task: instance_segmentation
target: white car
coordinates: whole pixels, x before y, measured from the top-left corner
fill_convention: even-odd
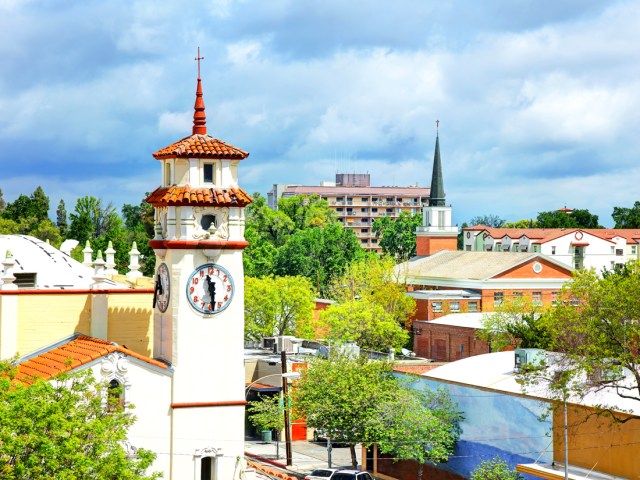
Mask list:
[[[334,473],[330,480],[375,480],[369,473],[365,471],[351,470],[339,470],[339,471]]]
[[[304,477],[304,480],[330,480],[338,469],[334,468],[322,468],[318,469],[314,469],[311,473]]]

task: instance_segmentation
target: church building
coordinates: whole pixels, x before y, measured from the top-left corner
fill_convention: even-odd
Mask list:
[[[16,363],[21,378],[34,376],[49,379],[64,371],[91,369],[97,380],[122,387],[123,405],[135,404],[134,414],[138,419],[130,431],[128,445],[131,455],[141,446],[158,454],[152,470],[162,472],[165,479],[184,480],[237,479],[246,474],[244,459],[244,422],[245,392],[243,357],[244,309],[244,279],[242,255],[247,243],[244,238],[244,208],[253,201],[238,185],[238,166],[250,154],[208,134],[201,79],[198,71],[192,134],[153,153],[159,167],[161,183],[145,200],[155,208],[155,237],[150,243],[156,254],[156,265],[153,286],[135,290],[92,275],[93,270],[61,254],[56,268],[65,269],[69,265],[78,271],[76,284],[54,288],[66,291],[65,298],[75,295],[103,315],[68,315],[69,321],[61,327],[48,323],[45,315],[11,323],[6,318],[19,318],[16,312],[37,295],[13,283],[13,260],[8,253],[0,288],[0,341],[3,357],[18,352],[22,355]],[[126,298],[145,297],[145,308],[139,319],[147,328],[136,332],[142,341],[135,350],[118,342],[122,339],[135,344],[135,339],[123,333],[129,319],[134,327],[136,308],[122,309],[120,317],[106,306],[115,292]],[[43,330],[54,329],[53,333],[39,336],[39,346],[26,342],[30,322]],[[50,257],[54,247],[39,245]],[[110,334],[120,332],[117,341]]]

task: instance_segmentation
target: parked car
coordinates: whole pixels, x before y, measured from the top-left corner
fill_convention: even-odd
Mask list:
[[[331,477],[331,480],[375,480],[369,473],[365,471],[351,470],[340,470]]]
[[[321,468],[312,471],[311,473],[304,477],[304,480],[328,480],[332,479],[334,474],[339,470],[335,468]]]

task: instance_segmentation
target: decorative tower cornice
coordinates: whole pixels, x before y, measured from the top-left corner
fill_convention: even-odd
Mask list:
[[[439,135],[438,130],[439,124],[439,120],[436,121],[437,131],[434,156],[430,195],[429,202],[429,206],[445,206],[445,195],[443,183],[443,179],[439,143]]]

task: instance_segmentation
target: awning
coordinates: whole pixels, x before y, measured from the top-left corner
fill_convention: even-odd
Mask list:
[[[587,246],[590,244],[587,242],[571,242],[571,245],[574,246]]]
[[[280,386],[275,386],[258,383],[254,383],[249,386],[248,387],[248,391],[254,391],[260,393],[274,392],[278,392],[281,391],[282,387]]]

